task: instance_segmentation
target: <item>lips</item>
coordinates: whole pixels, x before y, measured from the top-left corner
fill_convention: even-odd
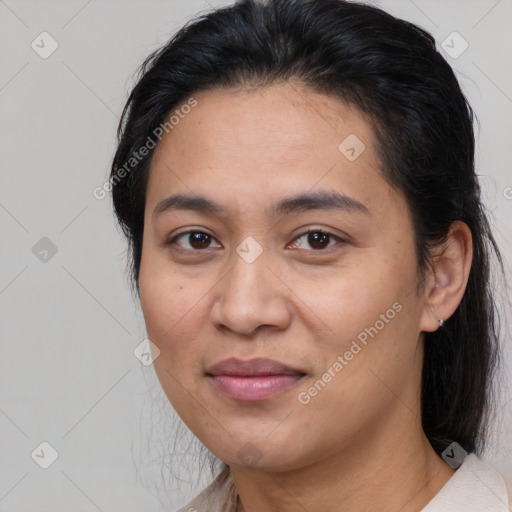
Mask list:
[[[231,358],[222,361],[208,368],[206,373],[214,376],[221,375],[250,376],[281,375],[305,374],[306,372],[291,367],[270,359],[259,358],[243,361],[235,358]]]
[[[260,358],[244,361],[235,358],[231,358],[220,362],[208,368],[206,374],[217,390],[232,399],[246,401],[257,401],[266,400],[279,393],[292,387],[307,374],[303,371],[273,360]]]

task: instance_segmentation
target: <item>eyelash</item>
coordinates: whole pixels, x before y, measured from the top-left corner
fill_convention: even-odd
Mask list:
[[[345,240],[338,236],[334,234],[323,229],[311,229],[296,236],[293,242],[294,243],[299,239],[310,234],[320,234],[336,240],[339,243],[324,249],[312,249],[307,252],[324,253],[330,253],[332,249],[341,243],[347,242]],[[188,230],[180,233],[176,235],[165,244],[169,246],[174,245],[177,240],[185,235],[189,235],[193,233],[207,235],[210,239],[215,240],[213,236],[212,236],[207,233],[200,230]],[[206,252],[211,248],[199,249],[187,249],[180,247],[179,249],[185,252]],[[302,251],[305,249],[298,249]]]

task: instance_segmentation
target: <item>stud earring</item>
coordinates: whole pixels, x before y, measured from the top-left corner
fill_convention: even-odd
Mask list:
[[[444,320],[440,318],[438,318],[438,324],[440,328],[443,327],[444,323]]]

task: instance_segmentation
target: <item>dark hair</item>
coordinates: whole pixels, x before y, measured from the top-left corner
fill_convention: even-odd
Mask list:
[[[139,79],[126,104],[118,131],[118,144],[111,171],[113,201],[117,217],[130,245],[132,278],[137,288],[141,258],[145,198],[152,151],[120,180],[117,172],[165,121],[171,110],[194,93],[213,88],[257,87],[294,79],[318,92],[332,95],[357,107],[373,124],[383,175],[392,186],[402,191],[412,213],[418,265],[422,277],[431,260],[431,250],[445,240],[451,224],[459,219],[469,225],[473,239],[473,260],[466,291],[458,308],[441,329],[425,335],[422,381],[422,424],[426,435],[438,455],[454,440],[469,452],[482,452],[486,435],[490,408],[491,381],[498,364],[497,310],[493,297],[491,264],[493,253],[502,267],[501,259],[486,216],[474,167],[473,113],[450,66],[437,51],[434,38],[422,29],[372,6],[341,0],[243,0],[233,5],[203,14],[183,27],[167,44],[148,57],[141,67]]]

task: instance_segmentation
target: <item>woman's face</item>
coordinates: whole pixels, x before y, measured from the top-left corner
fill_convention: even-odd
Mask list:
[[[372,127],[355,108],[296,84],[284,84],[251,90],[216,90],[194,95],[198,104],[167,133],[155,150],[148,184],[140,275],[140,293],[149,339],[161,350],[153,365],[171,404],[195,435],[216,455],[232,466],[252,466],[278,470],[295,469],[342,453],[347,455],[371,444],[379,451],[379,441],[417,423],[422,351],[419,343],[427,302],[418,289],[418,274],[411,221],[405,199],[382,178]],[[178,194],[191,199],[179,202],[168,199]],[[217,365],[233,357],[240,363]],[[255,361],[256,357],[273,360],[275,364]]]

